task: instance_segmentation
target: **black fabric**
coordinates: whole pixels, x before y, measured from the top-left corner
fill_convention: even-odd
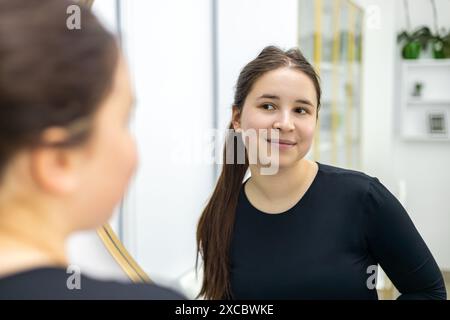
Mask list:
[[[176,300],[185,299],[183,296],[173,291],[150,284],[141,284],[123,283],[112,281],[99,281],[82,275],[80,283],[81,289],[68,290],[67,281],[70,275],[64,269],[58,268],[39,268],[0,278],[0,299],[5,300],[102,300]]]
[[[248,200],[242,186],[237,207],[233,238],[230,250],[231,267],[230,272],[232,293],[234,299],[378,299],[376,289],[370,289],[367,283],[373,283],[369,277],[375,273],[370,267],[379,263],[401,294],[400,299],[446,299],[446,292],[442,275],[432,255],[400,202],[382,185],[378,179],[357,171],[348,170],[318,163],[319,170],[311,186],[295,206],[280,214],[267,214],[256,209]]]

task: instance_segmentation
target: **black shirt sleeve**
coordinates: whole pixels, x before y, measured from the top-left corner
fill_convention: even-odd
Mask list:
[[[437,264],[428,248],[402,205],[380,182],[377,178],[373,178],[369,185],[364,203],[367,217],[366,226],[366,237],[368,249],[386,273],[401,294],[398,299],[446,299],[446,291],[442,275]]]

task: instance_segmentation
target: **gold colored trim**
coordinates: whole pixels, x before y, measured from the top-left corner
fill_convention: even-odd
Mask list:
[[[444,283],[445,281],[448,286],[450,283],[450,270],[441,270],[444,280]],[[448,287],[447,290],[450,290],[450,287]],[[450,300],[450,297],[448,297],[449,298]]]
[[[335,0],[333,3],[333,13],[332,17],[333,33],[332,61],[333,72],[332,73],[332,89],[331,112],[331,138],[332,142],[331,159],[332,162],[335,166],[337,163],[337,142],[338,116],[338,109],[337,111],[339,96],[338,90],[339,84],[339,79],[340,75],[339,71],[340,51],[341,46],[340,39],[340,10],[341,4],[340,0]]]
[[[317,72],[320,77],[320,68],[322,53],[322,39],[321,28],[322,0],[314,0],[314,23],[315,27],[314,38],[314,63]],[[321,126],[320,122],[320,118],[317,119],[315,138],[314,140],[313,153],[314,160],[319,161],[320,159],[320,126]]]
[[[144,271],[131,256],[127,250],[117,236],[109,224],[107,224],[97,230],[97,233],[105,246],[111,255],[131,280],[136,283],[143,282],[152,282],[148,275]]]
[[[354,52],[354,39],[355,17],[355,8],[349,1],[348,3],[349,17],[348,22],[349,20],[348,31],[349,29],[348,38],[348,80],[347,93],[348,101],[346,111],[346,135],[345,139],[346,143],[347,166],[352,167],[353,162],[352,151],[353,147],[352,130],[353,102],[353,74]]]
[[[365,25],[365,17],[363,9],[356,5],[359,18],[359,45],[358,43],[359,53],[358,60],[357,60],[359,67],[358,78],[357,80],[359,84],[359,89],[358,110],[359,114],[358,123],[358,150],[359,154],[357,163],[356,164],[356,168],[360,169],[361,167],[362,159],[363,155],[362,154],[361,141],[359,137],[361,137],[361,130],[363,107],[363,91],[362,93],[364,87],[363,82],[363,46],[364,30],[363,26]]]
[[[320,68],[322,53],[322,36],[321,32],[322,14],[322,0],[315,0],[314,5],[314,22],[315,26],[314,39],[314,63],[316,67],[318,73],[320,74]]]

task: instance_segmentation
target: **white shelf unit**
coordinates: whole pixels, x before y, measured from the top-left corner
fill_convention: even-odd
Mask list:
[[[408,61],[404,60],[401,63],[400,109],[401,123],[401,128],[400,132],[402,137],[405,141],[420,141],[424,142],[431,141],[450,141],[449,125],[450,107],[450,59],[421,59]],[[414,96],[413,92],[417,83],[421,83],[422,87],[420,96]]]

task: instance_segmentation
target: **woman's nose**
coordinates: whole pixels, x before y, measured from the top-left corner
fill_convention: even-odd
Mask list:
[[[290,131],[294,130],[294,123],[289,111],[281,111],[278,118],[274,123],[273,125],[274,129],[278,129],[284,131]]]

